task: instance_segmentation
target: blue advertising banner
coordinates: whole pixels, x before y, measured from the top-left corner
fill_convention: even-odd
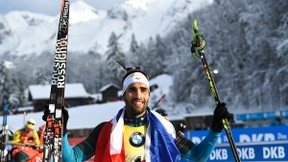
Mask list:
[[[266,119],[270,119],[275,118],[275,112],[277,111],[269,111],[267,112],[261,112],[253,113],[237,114],[235,116],[236,120],[240,120],[244,121],[249,120],[255,120]],[[288,117],[288,110],[278,110],[278,113],[279,111],[281,117],[284,118]]]
[[[231,129],[232,134],[235,142],[237,143],[252,142],[269,141],[288,140],[288,126],[277,126],[273,127],[265,127],[245,128],[237,128]],[[202,130],[200,131],[187,131],[184,133],[186,137],[195,143],[200,143],[206,136],[208,132],[207,130]],[[226,135],[225,130],[223,130],[219,139],[218,143],[229,143],[228,139]]]
[[[276,161],[284,161],[288,162],[288,126],[278,126],[276,127],[268,127],[246,128],[239,128],[231,129],[232,134],[240,157],[242,162],[247,161],[271,161],[269,162]],[[215,148],[211,154],[210,157],[207,161],[235,161],[226,135],[225,130],[223,130],[217,144]],[[207,130],[203,130],[199,131],[187,131],[184,133],[186,137],[192,141],[197,144],[201,142],[205,138],[208,133]],[[181,158],[180,162],[186,162],[187,160]]]
[[[275,161],[288,162],[288,141],[272,141],[268,142],[264,142],[244,143],[236,143],[239,156],[242,162],[256,161],[259,162],[273,162]],[[226,144],[217,144],[215,148],[211,154],[207,162],[212,161],[235,162],[234,157],[229,145],[230,144],[224,143]],[[181,159],[180,162],[189,162],[185,159]]]

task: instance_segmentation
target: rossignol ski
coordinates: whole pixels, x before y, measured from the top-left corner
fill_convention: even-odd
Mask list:
[[[213,79],[210,71],[205,56],[204,48],[206,43],[203,35],[198,32],[197,20],[194,20],[194,25],[191,27],[193,28],[192,30],[194,34],[192,42],[191,52],[193,56],[197,59],[199,59],[198,54],[197,56],[196,51],[197,49],[198,53],[199,54],[203,64],[205,72],[207,76],[215,101],[217,105],[221,103],[221,102],[215,83]],[[234,158],[236,162],[241,162],[240,158],[238,154],[236,146],[231,132],[229,124],[227,119],[223,119],[222,121],[224,126],[225,131],[230,145]],[[202,43],[201,41],[202,38]]]
[[[43,150],[43,162],[49,162],[51,158],[51,154],[52,154],[54,162],[58,162],[62,161],[62,147],[63,129],[63,125],[62,108],[64,105],[64,95],[66,76],[66,70],[67,48],[68,38],[69,16],[70,0],[63,0],[62,3],[57,35],[56,50],[54,57],[54,64],[52,76],[51,90],[50,94],[49,107],[49,113],[47,117],[46,125],[45,130],[43,142],[44,147]]]
[[[7,137],[8,127],[7,121],[8,111],[9,104],[6,104],[4,107],[3,121],[2,125],[2,129],[1,144],[1,162],[5,162],[5,155],[4,153],[5,149],[5,145]]]

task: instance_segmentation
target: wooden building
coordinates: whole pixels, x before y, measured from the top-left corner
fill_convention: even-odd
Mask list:
[[[115,101],[119,99],[118,92],[120,90],[121,90],[117,85],[110,83],[112,84],[109,84],[103,87],[98,91],[100,91],[102,95],[102,99],[104,102],[109,101]]]
[[[89,104],[93,102],[93,99],[90,94],[87,93],[82,83],[74,83],[72,84],[66,84],[65,87],[65,91],[64,95],[65,101],[65,106],[69,107],[74,106]],[[29,88],[29,96],[28,100],[33,102],[34,111],[36,112],[39,111],[43,111],[45,106],[49,101],[50,97],[51,85],[30,85]]]

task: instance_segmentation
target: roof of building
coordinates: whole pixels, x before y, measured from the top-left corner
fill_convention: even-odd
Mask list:
[[[102,92],[106,90],[110,87],[113,86],[118,89],[120,90],[120,87],[112,83],[108,84],[102,87],[99,91]]]
[[[87,98],[91,97],[91,95],[87,93],[82,83],[76,83],[68,84],[69,83],[65,84],[65,90],[64,94],[65,98]],[[50,97],[51,85],[30,85],[29,87],[29,91],[33,100],[45,99],[49,99]]]

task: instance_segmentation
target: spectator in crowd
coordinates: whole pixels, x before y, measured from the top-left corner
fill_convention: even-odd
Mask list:
[[[14,150],[13,148],[12,157],[16,162],[20,162],[29,161],[27,160],[35,161],[35,159],[43,157],[42,156],[42,149],[43,147],[40,142],[39,137],[39,136],[36,130],[34,130],[36,122],[32,118],[28,120],[23,129],[20,129],[15,132],[13,138],[13,143],[16,144]]]
[[[169,116],[166,112],[166,110],[162,108],[159,108],[155,111],[158,113],[166,119],[169,120]]]
[[[271,126],[280,126],[285,125],[285,121],[281,118],[281,115],[279,111],[276,111],[275,114],[275,118],[272,119],[270,125]]]

